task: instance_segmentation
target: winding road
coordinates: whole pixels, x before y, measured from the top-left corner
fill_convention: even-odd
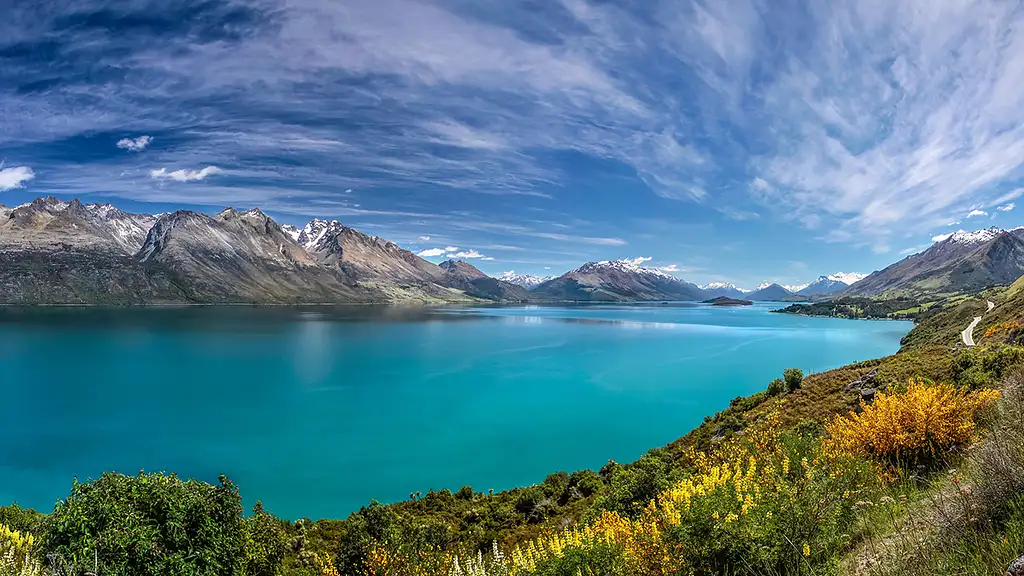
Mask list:
[[[973,331],[977,324],[982,320],[983,316],[978,316],[973,318],[972,322],[967,327],[961,334],[962,340],[965,345],[969,347],[975,346],[975,343],[973,339]],[[996,305],[992,302],[987,300],[987,308],[986,312],[991,310]]]

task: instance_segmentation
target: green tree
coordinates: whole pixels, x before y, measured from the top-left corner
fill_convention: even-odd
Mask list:
[[[253,515],[245,519],[245,576],[277,576],[281,573],[282,565],[287,549],[286,536],[280,521],[271,514],[265,511],[261,502],[257,501],[253,509]]]
[[[785,382],[780,378],[776,378],[769,383],[767,390],[768,395],[773,396],[777,396],[783,394],[787,392],[787,387]]]
[[[53,512],[42,523],[42,549],[60,555],[66,562],[83,569],[92,569],[95,559],[100,573],[106,576],[236,576],[244,566],[244,522],[239,494],[234,484],[222,475],[217,486],[194,480],[183,481],[175,475],[145,474],[130,476],[105,472],[98,480],[84,483],[74,483],[69,497],[58,503]]]
[[[789,368],[784,370],[783,377],[787,391],[792,392],[799,388],[802,384],[804,377],[803,371],[798,368]]]

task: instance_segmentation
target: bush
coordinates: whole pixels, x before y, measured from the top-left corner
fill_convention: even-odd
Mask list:
[[[226,477],[221,476],[216,486],[194,480],[182,481],[176,475],[140,474],[135,477],[107,472],[93,482],[75,483],[68,498],[59,503],[43,523],[43,549],[61,555],[66,562],[81,567],[93,567],[94,555],[103,576],[172,576],[181,575],[234,576],[243,565],[245,552],[243,544],[244,523],[238,490]]]
[[[277,576],[281,573],[282,563],[287,550],[286,537],[279,520],[264,510],[261,502],[257,502],[253,509],[253,515],[245,519],[245,557],[246,565],[245,572],[246,576]]]
[[[892,394],[879,393],[871,405],[862,405],[862,413],[835,417],[826,425],[832,446],[844,452],[865,455],[901,463],[930,463],[948,449],[968,444],[974,437],[977,416],[982,409],[991,406],[999,396],[999,391],[987,389],[972,391],[943,384],[929,384],[912,378],[908,384],[905,392]]]
[[[781,395],[787,392],[787,388],[786,384],[782,378],[776,378],[770,382],[767,389],[767,394],[770,396],[776,396]]]
[[[24,533],[32,533],[36,532],[42,520],[45,516],[41,513],[31,508],[25,509],[14,503],[13,505],[7,506],[0,506],[0,525],[5,525],[11,530],[18,531]]]
[[[804,378],[803,372],[798,368],[789,368],[784,370],[784,375],[783,377],[787,391],[792,392],[800,388]]]

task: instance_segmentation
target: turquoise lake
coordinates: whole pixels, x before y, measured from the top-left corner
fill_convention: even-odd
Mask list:
[[[0,503],[16,502],[46,511],[69,492],[73,477],[92,478],[104,471],[169,471],[213,482],[221,472],[235,480],[249,505],[259,498],[269,510],[284,518],[343,517],[373,499],[386,502],[407,498],[410,492],[470,485],[480,491],[537,483],[552,471],[602,467],[610,458],[623,463],[681,436],[736,397],[760,391],[787,366],[814,372],[893,353],[912,323],[811,318],[768,313],[777,303],[739,308],[675,305],[449,308],[220,308],[0,310],[0,382],[5,396],[0,411]]]

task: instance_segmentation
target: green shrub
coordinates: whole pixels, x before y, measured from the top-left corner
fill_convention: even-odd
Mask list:
[[[776,378],[770,382],[767,389],[767,394],[770,396],[777,396],[783,394],[787,391],[787,387],[782,378]]]
[[[804,377],[803,371],[798,368],[789,368],[784,370],[783,377],[787,391],[791,392],[801,387]]]
[[[36,533],[41,522],[45,515],[31,508],[25,509],[15,503],[9,506],[0,506],[0,525],[5,525],[10,529],[24,533]]]
[[[69,497],[58,504],[42,524],[43,550],[61,555],[65,561],[81,568],[92,567],[95,559],[100,573],[106,576],[235,576],[244,564],[244,521],[237,488],[223,475],[216,486],[194,480],[182,481],[176,475],[144,474],[133,476],[105,472],[98,480],[84,483],[75,482]]]
[[[245,576],[277,576],[281,573],[282,563],[287,550],[286,536],[279,520],[264,510],[261,502],[257,502],[253,509],[253,515],[245,519]]]

